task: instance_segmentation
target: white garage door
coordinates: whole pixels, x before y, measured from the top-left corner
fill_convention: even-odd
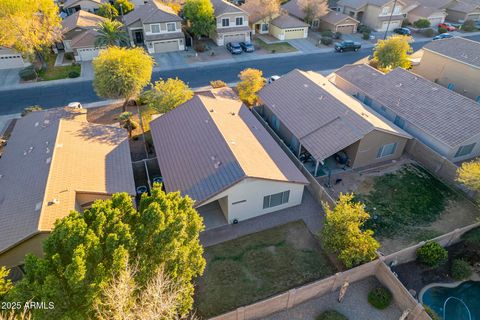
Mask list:
[[[179,47],[178,40],[168,40],[170,41],[166,41],[158,42],[154,43],[154,52],[157,53],[163,53],[168,52],[179,51]]]
[[[20,54],[8,54],[6,55],[0,55],[0,69],[20,68],[24,67],[24,62]]]
[[[95,48],[82,48],[84,49],[79,49],[77,50],[80,61],[90,61],[97,57],[99,53],[99,50]]]
[[[343,34],[352,34],[354,31],[355,26],[353,25],[338,25],[337,28],[337,32],[339,32]]]
[[[243,34],[234,34],[224,35],[224,43],[225,45],[231,42],[244,42],[245,40],[245,33],[241,33]]]
[[[432,28],[433,27],[439,26],[437,25],[444,22],[444,18],[440,17],[436,17],[434,18],[430,18],[429,20],[431,24]]]

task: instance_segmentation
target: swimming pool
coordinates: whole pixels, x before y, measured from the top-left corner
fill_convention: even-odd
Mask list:
[[[480,282],[474,281],[467,281],[453,287],[440,284],[432,286],[424,291],[421,297],[422,303],[430,307],[444,320],[480,320]]]

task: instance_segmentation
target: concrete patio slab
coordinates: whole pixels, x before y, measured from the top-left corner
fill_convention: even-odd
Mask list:
[[[198,212],[203,218],[206,230],[220,227],[228,224],[226,219],[219,205],[218,200],[211,203],[201,207],[197,209]]]

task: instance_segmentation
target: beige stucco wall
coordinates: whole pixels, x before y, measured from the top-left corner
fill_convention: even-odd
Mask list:
[[[96,11],[99,7],[99,3],[93,1],[87,0],[83,0],[74,4],[72,7],[80,6],[82,10],[92,12]]]
[[[227,28],[247,26],[248,26],[248,15],[244,13],[238,13],[230,14],[231,13],[227,14],[220,15],[216,17],[217,23],[217,29],[222,29],[222,19],[226,19],[227,17],[230,21],[229,27],[224,27]],[[237,16],[238,17],[243,17],[243,25],[239,26],[235,25]]]
[[[42,243],[47,238],[49,233],[40,233],[25,241],[2,254],[0,254],[0,266],[13,267],[18,265],[23,264],[25,255],[29,252],[38,256],[42,256],[43,252]]]
[[[447,88],[449,83],[455,84],[454,91],[475,100],[480,96],[480,68],[476,68],[429,51],[425,50],[423,56],[419,64],[413,67],[413,72],[420,75]]]
[[[269,29],[270,27],[270,34],[280,40],[284,40],[284,37],[283,30],[275,26],[270,24]]]

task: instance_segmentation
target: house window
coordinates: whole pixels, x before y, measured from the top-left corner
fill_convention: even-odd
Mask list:
[[[377,154],[377,158],[380,158],[388,156],[394,154],[396,150],[397,143],[390,143],[392,144],[387,144],[380,147]]]
[[[317,19],[318,20],[314,20],[312,23],[312,27],[314,28],[318,28],[319,26],[319,20]]]
[[[228,27],[230,22],[229,18],[223,18],[222,21],[222,27]]]
[[[160,25],[158,24],[152,24],[151,27],[151,33],[160,33]]]
[[[172,32],[176,31],[176,24],[174,23],[167,23],[167,30],[168,32]]]
[[[396,14],[400,14],[401,12],[401,7],[399,6],[395,6],[394,11],[393,13]]]
[[[288,204],[290,191],[288,190],[283,192],[271,195],[265,196],[263,202],[263,209],[265,209],[281,205],[287,203]]]
[[[465,156],[471,153],[473,150],[476,144],[474,143],[471,144],[463,146],[460,146],[455,155],[455,157],[460,157]]]
[[[364,104],[368,106],[371,106],[372,104],[372,99],[370,97],[366,96],[364,98]]]
[[[389,7],[385,7],[382,9],[382,13],[380,14],[384,15],[387,15],[389,12]]]
[[[269,25],[265,23],[261,24],[261,31],[264,32],[268,32],[269,30]]]
[[[396,116],[394,122],[394,124],[403,129],[405,125],[405,120],[399,116]]]
[[[454,90],[455,86],[455,84],[453,83],[449,83],[447,87],[449,90]]]
[[[236,25],[238,26],[242,26],[243,24],[243,17],[237,17],[236,20]]]

